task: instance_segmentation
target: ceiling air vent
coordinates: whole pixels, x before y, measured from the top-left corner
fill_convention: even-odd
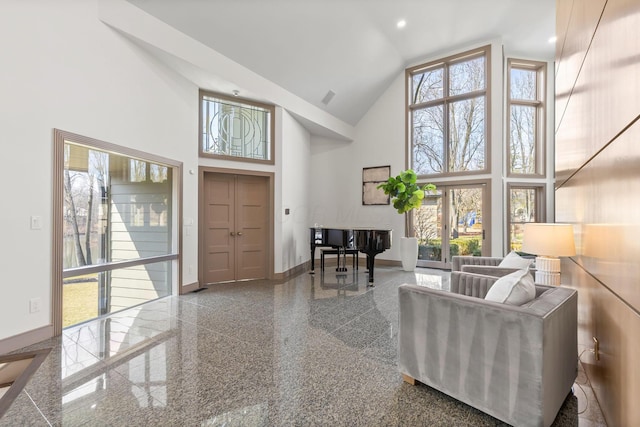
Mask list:
[[[326,105],[328,105],[335,95],[335,94],[336,93],[331,90],[329,90],[322,100],[321,102]]]

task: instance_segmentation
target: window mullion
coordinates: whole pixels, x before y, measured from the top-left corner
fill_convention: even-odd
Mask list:
[[[443,97],[444,95],[443,109],[443,172],[446,173],[450,172],[449,164],[450,152],[450,136],[449,129],[450,125],[449,120],[449,92],[450,94],[449,85],[449,66],[444,67],[443,80]]]
[[[448,102],[453,102],[462,101],[483,96],[486,96],[486,90],[480,90],[476,91],[470,92],[464,94],[452,96],[444,96],[443,98],[410,105],[409,108],[413,110],[421,109],[426,108],[437,105],[443,103],[443,101]]]
[[[510,99],[509,101],[511,105],[517,105],[528,106],[537,107],[542,106],[542,102],[539,100],[528,100],[514,99]]]

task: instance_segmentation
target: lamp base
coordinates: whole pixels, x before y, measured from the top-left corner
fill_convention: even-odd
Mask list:
[[[553,272],[553,273],[544,272],[536,271],[535,274],[535,283],[538,284],[553,286],[560,286],[560,273]]]
[[[560,286],[560,259],[558,258],[540,256],[536,258],[536,262],[535,283],[546,285],[556,286]]]

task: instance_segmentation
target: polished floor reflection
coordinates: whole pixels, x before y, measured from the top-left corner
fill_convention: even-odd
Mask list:
[[[404,272],[397,268],[377,267],[375,287],[367,287],[366,272],[302,274],[283,283],[262,281],[212,286],[206,290],[178,297],[170,297],[65,330],[63,335],[30,348],[52,347],[52,351],[0,421],[0,426],[104,426],[306,426],[310,425],[351,426],[495,426],[503,423],[424,385],[411,386],[403,382],[397,370],[398,286],[404,282],[448,290],[450,273],[419,268],[416,272]],[[569,396],[555,422],[556,426],[605,425],[585,375],[581,370],[573,396]]]

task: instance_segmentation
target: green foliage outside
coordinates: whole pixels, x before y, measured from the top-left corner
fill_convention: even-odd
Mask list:
[[[466,255],[481,256],[480,242],[478,238],[466,238],[462,237],[462,238],[453,239],[449,242],[452,249],[452,255]],[[453,249],[454,244],[458,249],[458,253],[454,254]]]
[[[481,256],[480,238],[472,237],[460,237],[455,239],[450,239],[450,255],[466,255]],[[418,259],[431,260],[441,260],[441,239],[433,239],[428,242],[420,242],[419,247],[419,254]]]
[[[418,250],[418,260],[441,260],[441,248],[440,244],[426,245],[420,244]]]

